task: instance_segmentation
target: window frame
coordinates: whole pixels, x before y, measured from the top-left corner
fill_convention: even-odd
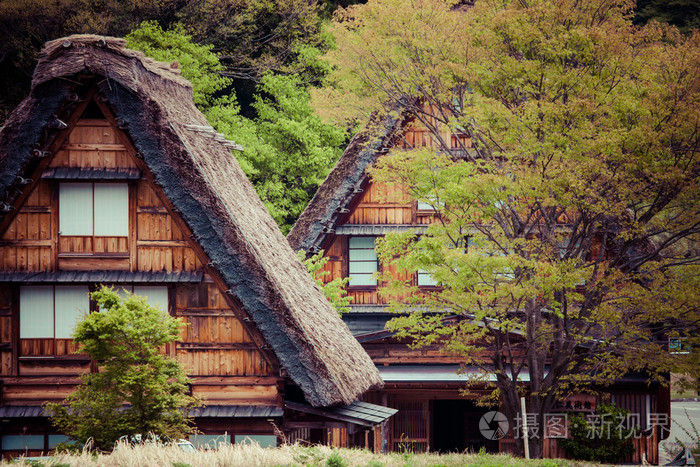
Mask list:
[[[72,339],[71,335],[57,337],[57,289],[66,292],[70,289],[84,288],[85,294],[86,302],[75,305],[76,308],[81,305],[88,305],[85,310],[77,309],[78,313],[73,315],[74,325],[81,313],[90,313],[91,309],[91,301],[89,297],[90,289],[89,285],[60,285],[52,284],[50,285],[20,285],[19,290],[18,305],[19,339],[49,339],[53,340],[62,339]],[[28,289],[40,289],[51,289],[51,295],[50,300],[51,312],[47,312],[43,310],[35,311],[36,316],[22,316],[32,312],[32,309],[23,310],[23,301],[28,307],[27,301],[22,299],[23,291],[29,292]],[[30,321],[39,320],[49,314],[52,319],[50,324],[52,336],[44,335],[40,336],[32,335],[25,335],[30,331],[23,328],[23,323]],[[45,303],[39,305],[46,306],[50,306]],[[66,327],[63,323],[61,331]],[[65,321],[64,319],[59,321]]]
[[[117,182],[74,182],[62,182],[58,184],[58,236],[71,237],[129,237],[130,229],[130,215],[129,211],[131,194],[130,184],[121,181]],[[69,188],[82,189],[90,188],[91,198],[89,203],[84,202],[84,207],[90,206],[89,222],[81,222],[81,228],[76,231],[68,227],[74,219],[79,218],[80,214],[73,213],[65,206],[71,202]],[[120,218],[118,223],[108,222],[115,218],[114,206],[110,206],[110,215],[106,216],[97,213],[98,206],[107,199],[115,199],[115,193],[101,193],[105,191],[114,191],[116,187],[122,192],[117,195],[123,198],[119,200],[117,214]],[[86,201],[81,196],[73,194],[79,202]],[[118,229],[114,229],[114,225],[118,225]],[[96,191],[100,193],[96,197]],[[85,228],[91,224],[91,228]],[[99,213],[105,212],[100,209]]]
[[[86,283],[54,283],[52,284],[22,284],[16,288],[16,303],[13,307],[16,311],[16,317],[18,325],[17,339],[18,347],[17,357],[23,359],[44,359],[48,358],[69,359],[84,359],[86,354],[64,354],[57,350],[58,341],[73,341],[73,328],[82,315],[100,311],[97,303],[88,295],[98,289],[98,284]],[[61,311],[56,308],[59,302],[56,298],[56,290],[81,289],[85,292],[85,302],[76,305],[79,309],[72,315],[71,332],[67,337],[63,334],[56,333],[67,325],[69,321],[57,315]],[[148,304],[158,307],[165,314],[170,315],[174,312],[170,309],[174,303],[174,289],[170,284],[133,283],[129,284],[115,283],[110,285],[116,290],[125,289],[131,292],[138,288],[160,289],[154,303]],[[50,289],[50,300],[45,300],[45,303],[29,304],[34,306],[34,315],[29,314],[33,309],[25,308],[27,301],[23,299],[23,293],[32,293],[31,289],[40,289]],[[32,335],[28,334],[31,329],[23,329],[23,323],[46,321],[49,314],[53,318],[50,324],[51,336],[48,335],[48,329],[41,337],[37,337],[37,332]],[[42,350],[38,353],[23,354],[20,341],[51,341],[50,345],[46,343],[42,344]],[[146,295],[137,289],[135,293],[142,296]],[[42,308],[51,306],[52,312]],[[165,310],[163,308],[162,299],[165,299]]]
[[[439,283],[425,270],[419,269],[416,273],[416,285],[421,288],[430,288],[435,289],[440,287]],[[421,277],[426,277],[430,283],[424,284],[421,283]]]
[[[348,282],[348,287],[355,289],[367,288],[372,289],[376,289],[378,285],[378,282],[376,278],[372,277],[375,273],[380,272],[379,261],[376,252],[376,241],[380,236],[369,236],[357,235],[355,236],[348,236],[347,241],[347,276],[350,280]],[[374,271],[370,272],[356,272],[354,276],[369,276],[369,283],[354,283],[353,278],[352,267],[353,263],[371,263],[373,262],[375,266]],[[373,248],[354,248],[350,246],[354,239],[368,239],[372,239]],[[366,260],[368,259],[351,259],[353,251],[372,251],[374,255],[374,259]],[[356,278],[355,282],[361,279]]]

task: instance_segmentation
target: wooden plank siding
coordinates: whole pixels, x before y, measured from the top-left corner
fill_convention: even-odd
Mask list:
[[[63,270],[121,270],[135,272],[159,272],[204,271],[207,259],[193,242],[191,234],[154,187],[150,175],[142,172],[141,180],[115,180],[129,185],[129,224],[127,237],[81,236],[59,236],[58,192],[60,180],[39,179],[25,186],[28,192],[4,231],[0,232],[0,272],[34,271],[57,272]],[[233,307],[211,277],[206,274],[203,283],[170,285],[170,312],[187,323],[182,332],[183,341],[170,346],[165,350],[180,361],[194,379],[192,393],[204,397],[210,405],[281,405],[280,378],[250,334],[249,325],[238,318],[246,313]],[[1,403],[7,405],[38,405],[47,400],[60,401],[74,388],[79,374],[97,369],[84,355],[75,355],[76,348],[71,339],[19,339],[19,284],[0,284],[0,374],[3,378]],[[134,157],[135,151],[129,145],[127,137],[105,119],[82,119],[75,124],[60,147],[46,164],[47,168],[116,169],[144,169]],[[100,183],[100,180],[79,180],[69,182]]]
[[[224,296],[212,282],[193,285],[181,285],[176,290],[176,316],[183,318],[187,325],[182,332],[182,342],[176,344],[178,359],[183,363],[189,375],[244,376],[265,376],[274,374],[243,325],[235,316],[233,311],[228,307]]]
[[[410,198],[406,191],[399,186],[380,183],[371,183],[367,187],[361,194],[358,203],[347,219],[346,224],[414,224],[414,219],[412,213],[412,203]]]

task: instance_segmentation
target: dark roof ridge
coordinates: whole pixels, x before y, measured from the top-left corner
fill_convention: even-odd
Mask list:
[[[347,208],[355,197],[356,192],[368,177],[366,169],[376,162],[378,156],[388,150],[398,130],[402,128],[406,118],[404,106],[373,114],[365,128],[354,136],[338,161],[321,185],[287,236],[288,241],[294,250],[302,250],[306,252],[316,252],[320,247],[329,229],[334,229],[342,213],[340,211]]]

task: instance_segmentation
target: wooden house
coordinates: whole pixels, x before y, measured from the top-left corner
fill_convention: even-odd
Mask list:
[[[194,418],[200,433],[194,440],[202,445],[214,438],[236,443],[249,435],[265,445],[277,445],[279,432],[289,439],[352,445],[381,446],[381,423],[395,411],[356,401],[365,391],[379,388],[382,382],[376,368],[312,280],[266,210],[231,152],[242,148],[214,131],[193,104],[191,86],[175,68],[125,48],[122,39],[83,35],[47,42],[34,75],[31,93],[9,117],[0,134],[0,448],[4,456],[46,452],[65,437],[53,430],[40,405],[47,401],[60,401],[73,390],[81,373],[98,370],[85,354],[76,354],[70,335],[77,318],[96,309],[87,293],[102,283],[147,296],[148,301],[187,323],[180,341],[165,349],[183,364],[192,380],[191,391],[206,401]]]
[[[388,313],[386,300],[377,293],[377,281],[371,274],[381,269],[374,248],[375,239],[389,232],[413,231],[419,233],[435,220],[432,206],[417,202],[397,188],[372,181],[366,170],[393,147],[405,149],[424,147],[438,148],[428,130],[407,114],[375,117],[369,128],[355,136],[287,237],[293,249],[312,254],[322,250],[329,260],[323,268],[329,273],[323,280],[351,277],[347,290],[352,299],[349,312],[342,317],[376,365],[385,383],[383,389],[369,392],[365,400],[395,408],[398,412],[389,422],[387,429],[389,449],[393,451],[456,451],[485,449],[492,452],[513,452],[518,448],[511,432],[499,440],[487,439],[479,430],[480,419],[489,409],[476,406],[474,399],[484,391],[477,386],[470,386],[471,396],[465,397],[460,392],[466,385],[466,372],[476,372],[477,368],[463,368],[459,375],[460,360],[443,354],[438,346],[411,348],[407,342],[397,340],[384,326],[394,315]],[[613,402],[639,416],[640,424],[646,435],[635,440],[636,454],[628,461],[640,463],[644,454],[651,463],[658,461],[658,442],[668,436],[670,397],[668,389],[657,384],[647,385],[643,375],[630,375],[607,390]],[[467,136],[447,130],[440,137],[451,145],[453,153],[469,152],[472,144]],[[562,402],[564,409],[592,411],[602,398],[581,395]],[[413,276],[399,277],[421,288],[436,287],[429,276],[418,273]],[[544,454],[549,457],[564,457],[563,452],[552,439],[545,441]],[[488,379],[496,376],[478,374]]]

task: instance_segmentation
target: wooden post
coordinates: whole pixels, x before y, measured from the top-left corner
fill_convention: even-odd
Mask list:
[[[528,431],[527,424],[527,417],[525,397],[521,397],[522,426],[523,435],[524,451],[525,459],[530,460],[529,449]]]

